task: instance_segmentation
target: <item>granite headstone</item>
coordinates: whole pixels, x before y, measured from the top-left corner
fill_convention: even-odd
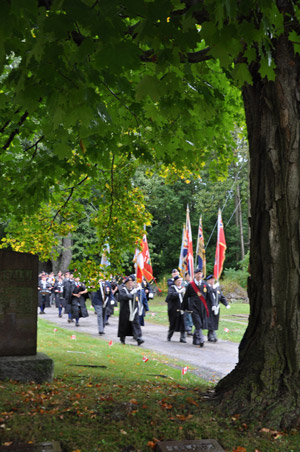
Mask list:
[[[0,250],[0,380],[9,379],[13,379],[19,381],[34,381],[41,383],[44,381],[52,381],[53,377],[53,361],[46,355],[41,353],[37,353],[37,320],[38,292],[37,288],[38,282],[38,257],[27,253],[22,253],[4,250]]]
[[[171,441],[166,441],[160,442],[156,444],[156,452],[224,452],[224,450],[215,439],[206,439],[202,440],[193,440]]]

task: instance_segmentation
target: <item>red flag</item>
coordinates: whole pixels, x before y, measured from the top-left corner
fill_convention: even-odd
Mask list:
[[[148,282],[153,281],[153,272],[150,257],[149,249],[146,234],[144,234],[143,238],[140,244],[141,249],[137,248],[135,252],[134,261],[136,265],[136,278],[137,282],[141,282],[143,275]]]
[[[186,367],[182,368],[182,372],[181,370],[182,375],[185,375],[187,373],[188,369],[188,367]]]
[[[215,258],[214,269],[214,277],[218,280],[222,272],[225,259],[226,244],[225,237],[224,228],[221,215],[221,211],[219,208],[218,217],[218,231],[217,242]]]
[[[148,358],[145,356],[143,356],[143,361],[146,362],[148,361]]]
[[[76,335],[71,335],[71,339],[74,340],[76,340]]]
[[[113,345],[113,341],[111,340],[110,340],[108,345],[111,346]]]

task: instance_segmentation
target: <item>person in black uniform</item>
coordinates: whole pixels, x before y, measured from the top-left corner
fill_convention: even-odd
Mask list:
[[[167,283],[167,285],[168,287],[174,284],[174,279],[176,276],[180,276],[178,269],[174,269],[172,270],[172,274],[171,278],[168,278]]]
[[[194,270],[194,280],[191,281],[186,288],[183,303],[183,309],[192,311],[192,318],[195,329],[193,335],[193,344],[202,347],[204,346],[204,342],[203,329],[208,329],[209,306],[212,302],[210,286],[202,279],[203,275],[201,267]]]
[[[119,287],[119,291],[118,300],[120,304],[119,318],[118,331],[118,335],[122,344],[125,344],[126,336],[132,336],[136,339],[138,346],[145,342],[142,338],[142,334],[141,327],[139,323],[139,288],[134,286],[134,276],[132,275],[125,278],[124,283]]]
[[[185,287],[182,286],[182,278],[178,276],[174,276],[174,282],[170,287],[169,285],[168,294],[166,300],[168,304],[169,329],[167,338],[169,342],[175,332],[180,332],[180,342],[186,343],[186,328],[184,311],[182,309],[183,298],[185,291]]]
[[[218,339],[217,338],[216,331],[218,330],[220,313],[219,310],[220,306],[219,305],[220,301],[228,310],[230,306],[220,289],[219,283],[215,284],[215,280],[214,275],[210,275],[205,278],[211,288],[212,299],[212,303],[213,303],[210,307],[210,315],[208,321],[208,341],[216,343]]]

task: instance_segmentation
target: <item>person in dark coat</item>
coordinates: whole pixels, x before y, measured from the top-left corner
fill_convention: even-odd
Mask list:
[[[47,276],[46,274],[42,274],[41,278],[38,283],[38,298],[40,310],[40,314],[45,314],[45,309],[46,307],[50,307],[50,296],[52,288],[51,284],[47,281]]]
[[[94,308],[97,315],[98,331],[100,335],[106,334],[104,332],[105,325],[106,311],[107,300],[106,302],[107,297],[106,288],[104,279],[100,278],[98,282],[99,284],[99,289],[95,292],[92,293],[92,305]]]
[[[141,327],[139,323],[139,303],[138,288],[134,286],[134,276],[130,276],[125,279],[123,284],[119,287],[119,291],[118,300],[120,304],[119,318],[118,331],[118,336],[122,344],[125,344],[126,336],[133,336],[139,346],[143,343]]]
[[[168,293],[166,300],[168,304],[169,329],[167,338],[169,342],[175,332],[180,332],[180,342],[186,343],[186,330],[185,317],[184,312],[182,307],[184,292],[185,294],[185,287],[182,286],[182,278],[175,275],[173,284],[169,286]]]
[[[211,288],[212,300],[213,305],[210,305],[210,315],[208,321],[208,341],[216,343],[218,341],[216,331],[218,330],[220,313],[218,308],[220,308],[219,303],[222,303],[227,309],[231,308],[225,297],[221,292],[219,284],[215,284],[215,280],[214,275],[210,275],[205,278]]]
[[[68,323],[70,323],[74,321],[72,317],[71,306],[72,308],[72,286],[73,282],[70,277],[70,272],[66,271],[64,276],[63,287],[63,297],[65,300],[65,312],[68,316]]]
[[[88,291],[84,284],[80,282],[80,278],[76,277],[71,287],[72,298],[71,299],[71,310],[72,318],[75,319],[76,327],[79,327],[79,318],[83,317],[88,317],[89,315],[85,304]]]
[[[139,299],[139,322],[141,326],[145,326],[145,323],[144,318],[146,314],[147,311],[149,311],[149,308],[146,294],[143,288],[141,288],[137,293],[137,295]]]
[[[65,308],[65,300],[63,296],[64,289],[63,280],[61,276],[58,276],[58,278],[55,282],[54,284],[53,291],[55,299],[55,304],[57,309],[58,307],[58,316],[61,317],[62,317],[62,310],[64,306]]]
[[[180,276],[178,269],[174,269],[172,270],[172,274],[171,278],[168,278],[167,283],[167,285],[168,287],[174,284],[174,279],[176,276]]]
[[[204,346],[204,338],[202,330],[204,329],[208,329],[209,306],[212,302],[210,286],[202,279],[203,276],[202,269],[198,268],[194,272],[194,280],[190,282],[186,288],[186,291],[184,296],[183,305],[184,309],[192,311],[192,318],[195,329],[193,335],[193,344],[202,347]]]

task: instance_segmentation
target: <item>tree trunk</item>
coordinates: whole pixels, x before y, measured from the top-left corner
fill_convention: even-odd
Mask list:
[[[68,271],[72,258],[72,241],[70,233],[68,236],[62,239],[62,249],[61,253],[59,257],[56,261],[52,261],[52,270],[56,275],[59,270],[60,270],[64,273],[67,269]]]
[[[296,426],[300,424],[300,406],[298,402],[300,394],[299,374],[300,368],[300,337],[299,282],[300,268],[299,255],[300,209],[299,205],[300,169],[299,137],[300,93],[299,89],[300,57],[293,54],[293,50],[285,37],[281,37],[276,44],[276,61],[278,69],[275,82],[260,79],[258,74],[253,75],[254,85],[245,87],[243,92],[248,132],[250,159],[251,215],[250,275],[248,287],[250,303],[250,313],[249,324],[239,348],[239,361],[235,369],[217,384],[216,393],[220,398],[221,406],[233,412],[260,419],[263,425],[275,428]]]
[[[235,195],[236,203],[236,216],[235,214],[236,220],[236,225],[237,229],[239,232],[239,237],[240,239],[238,245],[239,243],[240,252],[237,252],[237,261],[242,260],[243,260],[245,256],[244,237],[243,230],[242,213],[241,202],[240,191],[240,187],[239,183],[237,183],[236,188],[236,197]]]

